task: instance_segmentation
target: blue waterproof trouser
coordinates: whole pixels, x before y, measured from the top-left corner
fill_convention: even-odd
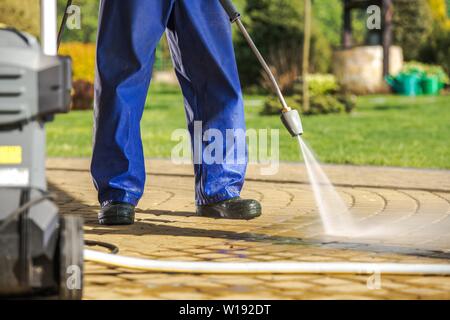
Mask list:
[[[192,143],[197,139],[203,149],[211,142],[201,134],[194,137],[194,122],[201,121],[202,133],[210,129],[217,129],[225,139],[227,129],[245,129],[242,94],[234,54],[229,21],[218,0],[101,0],[96,63],[94,144],[91,171],[99,196],[100,203],[119,201],[136,205],[143,194],[146,177],[140,127],[140,122],[152,73],[156,47],[162,35],[166,31],[176,73],[184,95],[187,124]],[[196,204],[200,205],[213,203],[239,196],[243,185],[247,161],[247,153],[234,150],[239,144],[230,147],[223,143],[223,159],[234,151],[234,161],[217,161],[212,163],[201,160],[194,164]]]

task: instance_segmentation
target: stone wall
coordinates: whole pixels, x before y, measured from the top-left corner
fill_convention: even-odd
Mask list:
[[[343,89],[354,94],[361,94],[380,93],[389,91],[389,88],[383,78],[383,51],[382,46],[362,46],[349,49],[338,50],[333,53],[333,71]],[[399,72],[403,65],[403,53],[401,48],[393,45],[390,49],[390,74],[395,74]]]

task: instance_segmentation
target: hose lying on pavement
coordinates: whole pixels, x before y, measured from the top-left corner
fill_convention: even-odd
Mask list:
[[[94,250],[84,249],[84,256],[85,260],[107,265],[132,269],[145,271],[169,273],[223,274],[284,274],[327,273],[340,274],[338,273],[355,274],[371,274],[375,273],[390,274],[415,275],[450,275],[450,264],[415,264],[393,263],[369,263],[347,262],[250,262],[246,263],[240,262],[201,262],[179,261],[171,261],[155,260],[123,256],[100,252]]]

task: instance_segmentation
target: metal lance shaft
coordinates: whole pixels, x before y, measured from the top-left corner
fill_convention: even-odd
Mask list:
[[[235,22],[253,52],[268,76],[282,105],[282,112],[287,112],[291,110],[291,109],[287,104],[276,80],[270,68],[256,46],[239,17],[233,22]]]
[[[226,13],[228,14],[231,23],[236,23],[240,31],[270,80],[275,91],[282,106],[281,111],[281,120],[284,125],[292,136],[295,137],[302,135],[303,131],[301,120],[297,110],[292,110],[287,104],[276,80],[270,68],[254,43],[251,37],[240,19],[241,15],[237,10],[231,0],[219,0]]]

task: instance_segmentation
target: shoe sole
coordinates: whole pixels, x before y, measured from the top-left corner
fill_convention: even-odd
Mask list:
[[[109,215],[104,215],[98,219],[100,225],[130,225],[134,224],[134,214],[131,216],[121,216],[113,215],[107,216]]]
[[[204,217],[220,219],[243,220],[251,220],[261,216],[262,210],[261,206],[251,206],[245,209],[243,209],[234,211],[235,216],[229,216],[222,214],[221,210],[216,209],[211,207],[201,207],[197,208],[196,214],[199,216]]]

